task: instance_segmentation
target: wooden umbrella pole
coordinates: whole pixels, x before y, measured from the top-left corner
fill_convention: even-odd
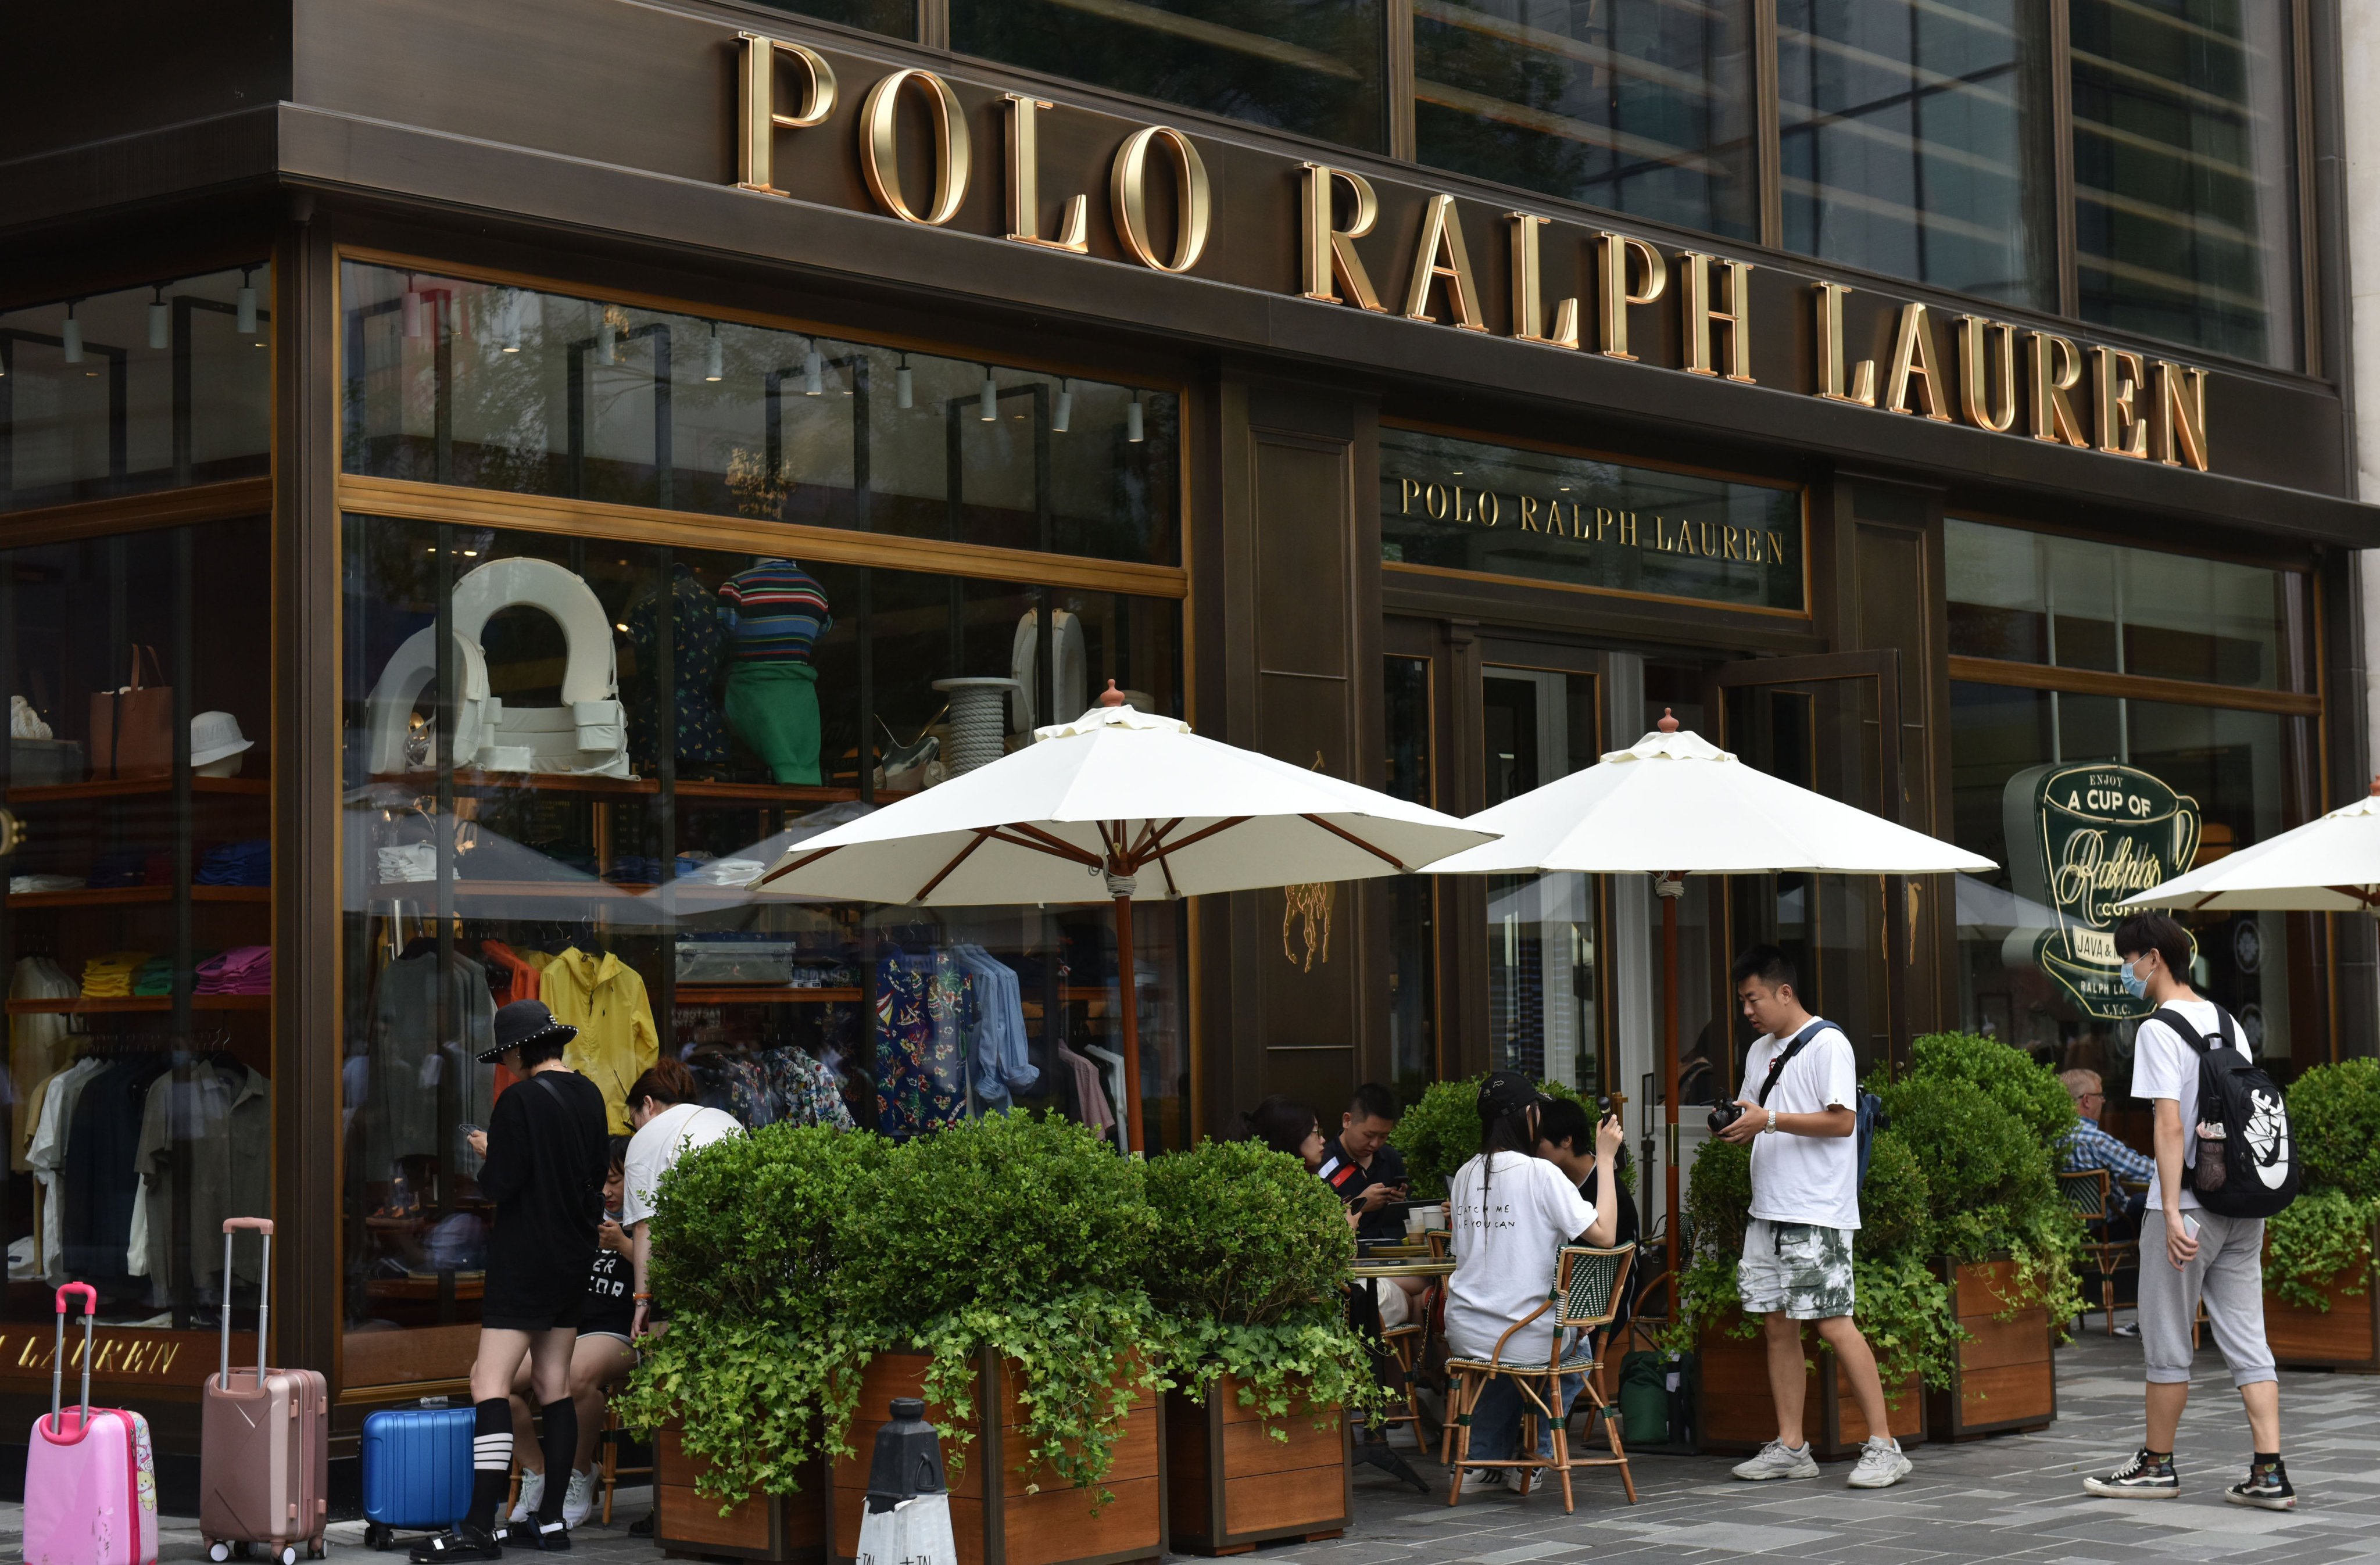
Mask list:
[[[1118,990],[1122,1014],[1122,1043],[1124,1065],[1126,1104],[1117,1106],[1120,1122],[1125,1126],[1124,1150],[1137,1150],[1141,1138],[1141,1067],[1137,1038],[1136,988],[1131,895],[1119,895],[1114,899],[1118,952]]]
[[[1678,1319],[1682,1231],[1678,1149],[1679,1099],[1681,1088],[1679,1019],[1679,936],[1678,905],[1682,885],[1671,888],[1656,883],[1662,907],[1664,966],[1664,1087],[1667,1142],[1664,1155],[1667,1205],[1668,1242],[1667,1266],[1670,1280],[1670,1319]]]

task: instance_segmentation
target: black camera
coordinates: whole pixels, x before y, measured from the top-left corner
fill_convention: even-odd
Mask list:
[[[1735,1101],[1724,1101],[1712,1104],[1706,1118],[1707,1126],[1713,1134],[1720,1133],[1742,1118],[1746,1110],[1742,1103]]]

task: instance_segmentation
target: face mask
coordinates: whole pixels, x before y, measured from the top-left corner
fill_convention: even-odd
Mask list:
[[[2119,965],[2119,980],[2127,994],[2135,999],[2144,999],[2146,995],[2146,981],[2137,976],[2131,962]]]

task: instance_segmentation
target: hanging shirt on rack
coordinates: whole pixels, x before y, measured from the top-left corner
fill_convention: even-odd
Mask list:
[[[965,979],[946,951],[908,954],[888,944],[877,968],[876,1085],[879,1131],[898,1139],[945,1127],[965,1116],[967,1099],[965,1040]]]
[[[164,1055],[138,1055],[111,1062],[91,1080],[75,1102],[64,1154],[61,1180],[71,1194],[63,1227],[62,1263],[69,1275],[81,1280],[120,1279],[129,1275],[128,1254],[134,1210],[141,1189],[135,1159],[147,1091],[169,1065]]]
[[[766,1050],[760,1058],[768,1077],[771,1102],[776,1120],[795,1124],[826,1124],[844,1131],[857,1128],[833,1074],[822,1062],[797,1047],[787,1045]]]
[[[574,946],[555,955],[540,976],[540,995],[558,1021],[578,1027],[578,1035],[565,1049],[565,1063],[601,1090],[613,1135],[631,1133],[626,1108],[626,1091],[659,1058],[659,1039],[643,977],[613,953],[586,952]]]
[[[67,1063],[71,1023],[65,1013],[29,1013],[10,1016],[9,1076],[21,1089],[12,1108],[12,1167],[21,1172],[30,1169],[27,1155],[35,1127],[28,1102],[33,1086]],[[27,956],[17,962],[8,998],[18,1000],[69,1000],[79,996],[79,985],[48,956]]]
[[[441,1144],[441,1100],[450,1074],[453,1078],[453,1122],[485,1124],[493,1101],[493,1066],[477,1064],[477,1054],[492,1047],[494,1007],[482,966],[458,952],[451,952],[443,982],[452,1041],[439,1038],[441,981],[434,943],[426,940],[382,969],[373,997],[372,1027],[363,1052],[368,1063],[355,1113],[361,1146],[353,1149],[358,1177],[370,1183],[389,1180],[396,1161],[407,1157],[436,1156],[453,1149]]]
[[[233,1061],[203,1060],[189,1067],[187,1079],[160,1079],[148,1089],[136,1155],[146,1210],[146,1274],[161,1280],[171,1279],[177,1153],[188,1171],[189,1262],[193,1279],[200,1287],[213,1287],[222,1263],[217,1242],[225,1218],[270,1216],[272,1128],[270,1084],[261,1074]],[[239,1282],[257,1282],[257,1252],[242,1247],[234,1269]]]
[[[66,1280],[63,1266],[63,1228],[67,1204],[61,1176],[74,1109],[82,1090],[104,1069],[104,1062],[95,1058],[85,1058],[73,1062],[45,1084],[36,1131],[29,1148],[28,1160],[35,1174],[42,1216],[41,1255],[42,1274],[55,1283]]]
[[[626,704],[631,737],[639,766],[657,769],[656,711],[675,711],[676,770],[681,776],[726,768],[732,758],[724,720],[715,699],[726,629],[718,606],[684,562],[675,563],[669,595],[650,588],[631,604],[626,620],[639,679],[649,682],[658,676],[662,611],[666,602],[673,625],[672,649],[673,700],[649,698]]]
[[[951,947],[953,956],[966,974],[972,996],[971,1061],[975,1089],[983,1110],[1002,1112],[1011,1108],[1015,1096],[1032,1089],[1038,1081],[1039,1070],[1032,1064],[1022,1004],[1020,983],[1014,970],[993,957],[979,945]]]
[[[1118,1122],[1102,1084],[1100,1066],[1061,1042],[1055,1049],[1059,1062],[1071,1074],[1082,1122],[1103,1134],[1109,1131]]]

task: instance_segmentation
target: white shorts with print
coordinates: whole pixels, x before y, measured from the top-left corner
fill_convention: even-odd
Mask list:
[[[1815,1320],[1852,1315],[1854,1302],[1852,1231],[1823,1225],[1780,1222],[1754,1219],[1747,1225],[1738,1280],[1742,1309],[1748,1315],[1783,1314],[1793,1320]]]

